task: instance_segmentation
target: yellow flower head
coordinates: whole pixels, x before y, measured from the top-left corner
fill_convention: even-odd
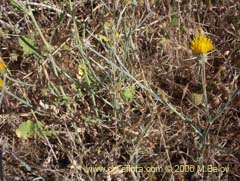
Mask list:
[[[6,66],[3,60],[0,59],[0,72],[2,72],[6,67]]]
[[[204,35],[201,35],[196,37],[192,40],[191,45],[192,50],[194,53],[203,54],[204,54],[214,49],[214,47],[211,40]]]
[[[1,70],[6,66],[4,62],[2,62],[4,61],[0,59],[0,70]]]
[[[0,89],[3,85],[3,81],[0,77]]]

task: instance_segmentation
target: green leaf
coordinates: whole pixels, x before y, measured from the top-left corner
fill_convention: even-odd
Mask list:
[[[88,124],[97,124],[98,122],[99,121],[95,119],[89,116],[90,117],[83,117],[84,122],[86,122]]]
[[[16,130],[16,134],[19,138],[26,139],[27,139],[33,135],[34,131],[34,127],[35,127],[33,122],[30,120],[28,120],[20,124],[19,128],[17,129]]]
[[[60,133],[59,131],[51,130],[46,130],[48,131],[44,130],[43,130],[41,134],[43,134],[39,136],[41,136],[45,135],[46,136],[55,136]]]
[[[174,27],[178,26],[178,21],[179,19],[177,15],[173,15],[172,14],[171,19],[170,25]]]
[[[121,91],[121,95],[122,99],[126,102],[131,102],[133,99],[135,95],[135,86],[130,86],[132,87],[125,88]]]
[[[16,134],[19,138],[26,139],[30,138],[35,135],[36,136],[42,137],[45,136],[51,136],[56,135],[61,132],[59,132],[54,130],[46,130],[43,128],[43,124],[39,121],[35,122],[37,123],[30,121],[32,120],[28,120],[20,124],[18,129],[16,129]]]
[[[33,54],[36,50],[35,49],[35,41],[32,39],[26,36],[23,36],[19,37],[18,41],[20,46],[22,47],[24,54],[25,55],[29,55]]]

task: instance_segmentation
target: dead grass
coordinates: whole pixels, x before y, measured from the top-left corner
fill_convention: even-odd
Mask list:
[[[239,3],[232,1],[207,1],[203,4],[199,1],[179,2],[145,0],[136,4],[126,1],[53,1],[20,1],[16,4],[6,1],[2,1],[0,21],[0,42],[1,56],[8,68],[8,76],[17,81],[7,80],[5,89],[15,95],[4,93],[1,104],[0,137],[3,153],[3,171],[5,180],[201,180],[239,180],[240,161],[239,134],[240,120],[239,110],[240,106],[239,93],[239,33]],[[199,67],[189,46],[195,32],[204,31],[214,41],[215,49],[209,56],[207,67],[207,89],[209,98],[210,112],[215,113],[218,107],[228,102],[233,90],[237,90],[234,100],[230,102],[209,130],[209,144],[204,155],[204,164],[219,167],[228,166],[230,171],[226,173],[212,172],[199,173],[195,171],[177,172],[122,172],[118,167],[129,165],[133,167],[161,167],[181,165],[200,165],[201,141],[197,133],[192,129],[191,124],[197,125],[204,130],[207,125],[203,105],[195,105],[191,97],[192,93],[202,93],[199,75]],[[26,120],[40,121],[49,129],[60,131],[56,136],[32,137],[26,140],[17,137],[15,132],[19,125]],[[35,40],[34,53],[26,56],[17,38],[31,35]],[[128,101],[124,100],[122,91],[135,86],[134,97]],[[89,172],[89,167],[116,168],[109,171]],[[192,123],[188,124],[182,120],[182,115],[192,118]],[[168,109],[172,105],[177,109]]]

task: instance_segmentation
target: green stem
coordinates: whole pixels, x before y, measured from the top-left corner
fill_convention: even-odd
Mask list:
[[[207,90],[206,87],[207,87],[206,80],[206,69],[205,64],[207,60],[207,56],[206,55],[202,55],[200,59],[201,76],[202,89],[203,93],[204,103],[204,107],[206,115],[208,122],[210,122],[210,116],[208,102]]]
[[[22,103],[26,105],[31,108],[33,108],[33,106],[24,100],[20,98],[14,94],[7,90],[6,89],[6,93],[11,96],[13,97]]]
[[[206,79],[206,67],[205,67],[207,60],[207,56],[208,55],[204,54],[199,58],[201,71],[200,73],[201,77],[202,88],[204,103],[204,110],[206,115],[207,123],[207,127],[205,128],[201,138],[201,144],[202,144],[200,160],[200,164],[203,164],[207,147],[208,137],[209,130],[212,124],[211,123],[211,119],[209,111],[208,100],[207,91],[206,86],[207,88]]]
[[[28,14],[32,20],[34,25],[36,28],[43,42],[48,50],[48,52],[51,52],[51,47],[47,41],[46,40],[37,22],[32,12],[32,10],[30,6],[29,6],[28,10]]]

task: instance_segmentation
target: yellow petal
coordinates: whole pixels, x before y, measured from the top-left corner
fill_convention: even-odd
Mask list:
[[[0,89],[3,85],[3,81],[0,77]]]
[[[214,47],[211,40],[204,35],[201,35],[196,37],[192,40],[191,44],[192,50],[194,53],[203,54],[204,54],[214,49]]]
[[[0,72],[3,71],[6,66],[4,62],[2,61],[4,60],[0,60]]]

